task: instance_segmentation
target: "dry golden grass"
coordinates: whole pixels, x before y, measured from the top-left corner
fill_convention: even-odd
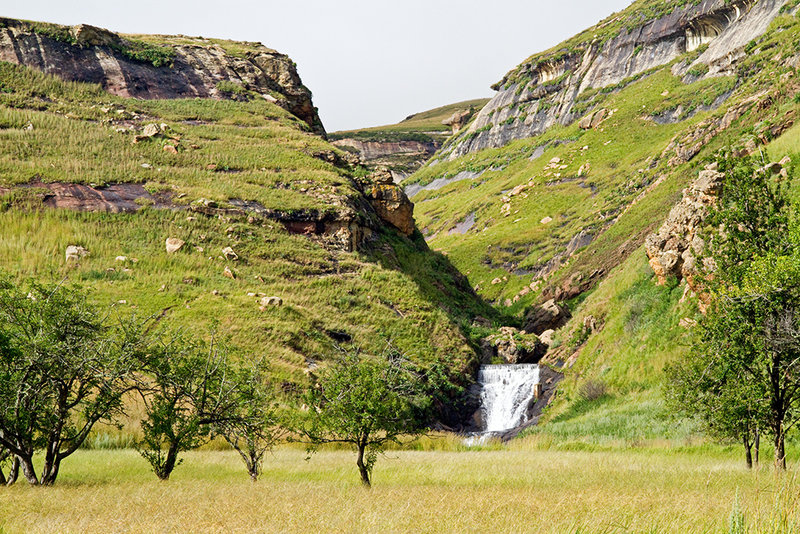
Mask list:
[[[794,532],[798,487],[795,474],[777,475],[768,469],[748,473],[739,458],[719,450],[706,455],[658,449],[608,452],[574,452],[535,450],[523,441],[503,450],[460,452],[434,451],[400,451],[380,460],[374,474],[374,487],[370,492],[360,487],[351,452],[325,450],[306,462],[304,451],[285,447],[267,459],[263,480],[252,485],[233,452],[205,451],[190,453],[169,482],[158,482],[134,451],[82,451],[68,461],[56,488],[32,488],[22,485],[0,491],[0,532],[728,532],[732,510],[738,501],[748,528],[737,532]]]

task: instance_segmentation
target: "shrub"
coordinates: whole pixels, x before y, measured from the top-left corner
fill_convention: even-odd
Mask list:
[[[607,387],[604,382],[596,380],[589,380],[581,385],[578,392],[578,397],[585,402],[591,402],[599,399],[603,397],[607,394]]]

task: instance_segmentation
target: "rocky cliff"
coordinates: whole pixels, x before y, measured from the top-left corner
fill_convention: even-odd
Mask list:
[[[443,158],[451,159],[486,148],[502,146],[513,140],[535,136],[558,124],[565,125],[582,118],[593,109],[593,97],[599,92],[613,91],[646,74],[652,69],[666,65],[688,52],[695,52],[694,57],[673,65],[673,72],[683,76],[711,76],[726,72],[738,58],[745,56],[744,48],[752,40],[765,32],[787,0],[706,0],[689,2],[670,11],[665,7],[653,7],[645,0],[640,0],[619,15],[612,17],[550,51],[532,57],[507,75],[493,87],[498,93],[480,112],[470,126],[442,151]],[[657,15],[646,22],[640,22],[649,12]]]
[[[178,36],[125,36],[87,25],[70,27],[0,18],[0,60],[27,66],[66,80],[96,83],[115,95],[148,99],[163,99],[201,97],[242,99],[257,95],[286,109],[306,123],[314,132],[324,135],[325,130],[313,104],[311,92],[303,85],[293,61],[288,57],[258,43],[245,43]]]

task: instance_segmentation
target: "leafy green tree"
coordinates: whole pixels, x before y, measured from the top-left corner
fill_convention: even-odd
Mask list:
[[[231,409],[213,425],[213,432],[222,436],[241,457],[253,482],[258,481],[264,456],[269,451],[288,434],[276,398],[274,390],[267,377],[267,367],[261,360],[250,365],[242,366],[235,371],[234,380],[236,387],[231,394]]]
[[[424,377],[405,358],[390,347],[382,356],[368,356],[356,351],[345,353],[330,367],[322,371],[317,382],[306,394],[305,401],[309,408],[308,417],[302,431],[311,441],[310,452],[314,452],[321,443],[344,443],[352,446],[357,455],[356,462],[363,486],[371,486],[371,473],[378,456],[390,442],[398,443],[401,436],[418,435],[424,432],[427,413],[432,401],[426,390]]]
[[[706,315],[701,321],[696,345],[689,358],[672,366],[667,372],[672,379],[673,398],[684,404],[684,410],[697,412],[717,434],[738,437],[744,444],[749,458],[750,443],[757,439],[758,428],[768,431],[774,439],[776,467],[785,469],[785,439],[787,431],[797,422],[797,409],[800,402],[800,327],[800,279],[797,224],[787,194],[787,184],[773,179],[767,169],[760,168],[753,158],[736,159],[723,154],[719,160],[719,170],[725,174],[725,182],[717,205],[710,215],[709,222],[714,231],[707,239],[712,271],[705,273],[710,302]]]
[[[758,463],[758,446],[760,439],[760,429],[766,408],[764,398],[763,384],[752,381],[743,380],[735,361],[728,358],[728,353],[716,344],[725,337],[718,335],[728,315],[712,315],[712,320],[703,321],[694,349],[686,359],[667,366],[666,373],[670,379],[667,384],[665,395],[673,413],[699,418],[705,425],[708,432],[719,439],[732,439],[744,444],[746,465],[751,468],[754,462],[753,450],[755,446],[755,463]]]
[[[51,485],[56,481],[62,461],[81,446],[95,424],[101,420],[107,420],[120,409],[122,396],[131,388],[130,378],[137,368],[128,351],[130,344],[125,329],[112,329],[79,289],[29,282],[21,287],[8,278],[1,278],[0,283],[0,447],[14,456],[10,480],[14,480],[19,467],[30,484]],[[43,451],[42,471],[37,474],[33,461],[34,453]]]
[[[181,463],[180,453],[199,447],[210,439],[212,425],[221,421],[235,408],[235,381],[231,380],[230,368],[225,347],[219,344],[213,335],[209,343],[196,339],[190,340],[180,334],[172,334],[145,341],[142,355],[144,373],[138,389],[145,407],[145,417],[141,422],[143,436],[137,447],[140,453],[150,464],[157,477],[167,481],[175,468]]]

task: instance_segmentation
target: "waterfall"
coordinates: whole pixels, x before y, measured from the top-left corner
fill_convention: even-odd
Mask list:
[[[539,366],[535,364],[519,364],[515,365],[486,365],[479,368],[478,381],[481,386],[481,408],[483,416],[483,432],[488,433],[505,431],[521,425],[527,422],[527,411],[535,396],[536,385],[539,381]]]

